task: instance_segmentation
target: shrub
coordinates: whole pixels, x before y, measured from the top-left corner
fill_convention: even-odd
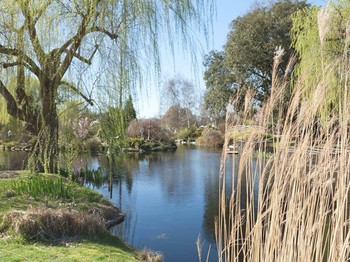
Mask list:
[[[92,137],[86,140],[85,145],[86,149],[91,152],[99,152],[102,142],[100,138],[95,136],[93,137]]]
[[[203,130],[203,131],[201,136],[197,139],[197,143],[202,146],[222,146],[224,141],[224,137],[222,132],[213,128],[207,127]]]
[[[159,119],[151,118],[153,119],[147,119],[135,120],[131,121],[127,130],[127,136],[131,138],[140,138],[154,140],[169,140],[170,136],[169,132],[165,129],[161,127]]]
[[[191,140],[195,140],[199,137],[200,137],[202,133],[202,129],[199,129],[193,126],[193,127],[188,128],[184,128],[180,129],[178,133],[176,134],[176,138],[179,139],[186,140],[190,139]]]

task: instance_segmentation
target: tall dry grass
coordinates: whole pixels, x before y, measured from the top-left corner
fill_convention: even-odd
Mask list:
[[[107,233],[107,230],[102,217],[97,214],[91,214],[65,209],[54,210],[42,208],[37,209],[33,208],[24,211],[10,211],[5,214],[3,223],[0,228],[0,231],[5,231],[11,229],[15,232],[22,235],[29,240],[36,240],[50,242],[64,242],[75,238],[84,237],[88,237],[92,238],[101,236]]]
[[[339,84],[339,88],[344,89],[343,95],[339,100],[338,110],[334,110],[327,118],[321,118],[319,113],[327,102],[328,87],[326,83],[327,73],[322,78],[309,98],[303,97],[305,87],[297,82],[287,106],[285,107],[284,95],[289,91],[288,77],[277,75],[279,64],[283,56],[283,49],[276,52],[271,98],[262,109],[259,125],[273,134],[273,153],[269,155],[263,154],[268,143],[252,132],[242,147],[239,156],[232,161],[232,166],[228,166],[230,156],[223,149],[220,174],[220,206],[219,215],[216,220],[216,237],[219,261],[346,261],[350,259],[350,191],[350,178],[349,174],[350,156],[349,132],[350,128],[350,108],[347,75]],[[224,149],[228,146],[230,135],[237,124],[228,111],[226,119],[226,135]],[[348,57],[343,60],[344,71],[348,73]],[[336,70],[330,66],[324,72]]]

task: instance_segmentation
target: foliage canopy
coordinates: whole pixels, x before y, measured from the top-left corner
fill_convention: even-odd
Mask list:
[[[292,53],[290,33],[292,26],[292,20],[291,16],[294,12],[308,7],[305,1],[284,0],[278,1],[266,6],[258,6],[246,14],[232,21],[226,44],[223,51],[213,51],[206,57],[205,64],[206,68],[205,77],[207,87],[206,100],[206,107],[210,110],[212,115],[216,118],[223,116],[230,94],[231,94],[236,102],[235,106],[236,111],[243,110],[246,94],[254,94],[254,102],[257,106],[266,101],[269,96],[271,91],[273,58],[276,47],[282,47],[285,51],[285,57],[289,57]],[[288,59],[279,66],[280,74],[284,74],[287,67]]]

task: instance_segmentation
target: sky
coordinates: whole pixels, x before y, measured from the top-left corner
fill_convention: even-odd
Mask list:
[[[205,84],[203,78],[204,68],[202,64],[204,55],[209,53],[212,50],[222,50],[227,38],[227,34],[229,33],[229,26],[232,20],[249,12],[257,1],[255,0],[216,0],[216,17],[213,22],[213,35],[209,35],[209,44],[204,40],[204,36],[198,35],[197,61],[197,65],[193,65],[192,61],[189,55],[179,49],[175,49],[175,57],[173,57],[170,51],[165,48],[161,48],[162,64],[161,78],[158,84],[153,81],[146,83],[144,88],[138,91],[136,102],[136,107],[138,118],[160,117],[160,97],[164,95],[160,91],[163,84],[168,80],[178,75],[180,75],[194,84],[199,95],[204,93],[205,89]],[[320,6],[325,4],[325,0],[309,0],[308,3]],[[268,1],[258,1],[264,3]]]

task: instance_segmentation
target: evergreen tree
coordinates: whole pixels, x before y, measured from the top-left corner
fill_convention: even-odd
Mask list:
[[[124,108],[124,112],[125,128],[127,128],[127,127],[132,120],[136,119],[136,112],[134,107],[132,98],[130,94],[127,100],[126,101]]]

